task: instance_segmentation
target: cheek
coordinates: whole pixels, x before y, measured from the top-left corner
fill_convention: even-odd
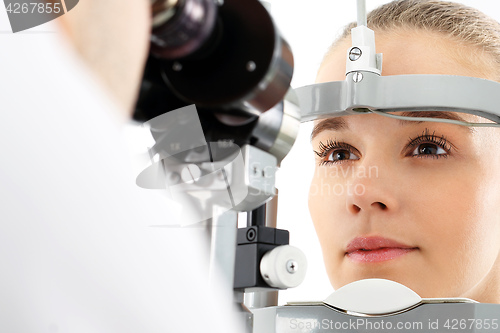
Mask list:
[[[420,184],[416,182],[412,185],[418,195],[413,195],[415,206],[411,209],[412,215],[417,216],[420,232],[419,244],[422,244],[422,253],[426,258],[427,263],[443,280],[447,275],[450,279],[448,285],[454,285],[457,291],[469,289],[488,274],[499,252],[500,229],[498,220],[499,214],[500,198],[497,183],[493,178],[495,166],[478,159],[458,163],[452,167],[444,168],[446,172],[428,173],[427,177],[415,177],[421,180]]]
[[[322,193],[321,184],[323,181],[320,177],[316,176],[316,172],[312,180],[309,191],[308,205],[310,214],[314,225],[315,230],[321,246],[324,253],[328,253],[330,251],[326,248],[332,243],[328,241],[332,231],[332,221],[328,217],[331,215],[328,203],[329,200],[326,194]]]
[[[328,232],[333,229],[337,219],[335,218],[340,212],[342,200],[342,188],[332,177],[328,177],[328,169],[324,168],[316,170],[309,189],[309,198],[308,203],[310,214],[317,232],[321,236],[320,232]]]
[[[342,240],[342,234],[345,230],[345,226],[340,223],[346,220],[340,217],[345,209],[345,199],[340,193],[338,184],[333,180],[320,174],[316,171],[309,190],[308,207],[322,249],[324,258],[327,266],[337,260],[337,256],[339,252],[339,245]],[[337,192],[334,191],[336,188]]]
[[[434,171],[421,169],[413,172],[411,180],[407,185],[414,191],[406,192],[408,199],[404,201],[407,206],[406,210],[417,224],[416,227],[421,230],[419,243],[426,245],[430,248],[440,248],[439,253],[446,253],[453,247],[461,246],[471,226],[470,222],[475,214],[481,195],[476,192],[476,180],[471,177],[469,168],[456,167],[438,168]]]
[[[335,215],[332,209],[333,199],[329,197],[327,193],[321,189],[321,183],[325,184],[324,179],[315,175],[312,180],[309,191],[308,204],[310,214],[322,251],[324,264],[330,278],[332,277],[331,272],[334,271],[338,271],[338,264],[336,257],[337,252],[336,249],[337,242],[334,238],[338,233],[334,231],[339,230],[335,223]]]
[[[320,193],[318,189],[319,188],[320,180],[318,177],[313,177],[309,190],[308,202],[308,206],[309,210],[314,226],[319,238],[322,227],[323,216],[327,214],[324,211],[324,203],[322,202],[324,198]]]
[[[470,185],[464,195],[470,203],[464,202],[464,206],[466,207],[469,214],[464,216],[460,228],[467,231],[467,234],[463,236],[471,253],[470,261],[484,262],[493,261],[498,255],[500,243],[500,194],[498,188],[500,181],[500,177],[495,176],[499,167],[493,169],[493,165],[484,165],[484,168],[478,168],[469,182]]]
[[[442,229],[447,229],[448,232],[445,239],[440,245],[440,253],[451,253],[449,260],[445,255],[441,258],[443,262],[450,260],[449,266],[455,264],[460,269],[465,286],[471,287],[487,275],[499,254],[499,237],[498,206],[500,202],[496,187],[489,184],[484,180],[470,180],[468,190],[459,195],[454,195],[459,199],[455,204],[446,225]],[[440,234],[444,234],[446,230],[442,230]]]

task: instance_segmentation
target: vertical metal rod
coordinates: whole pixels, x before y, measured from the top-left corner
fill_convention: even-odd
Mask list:
[[[209,284],[211,288],[215,285],[221,286],[227,290],[229,294],[233,294],[233,298],[227,300],[226,306],[228,306],[236,311],[234,314],[245,323],[247,328],[251,328],[252,315],[247,308],[243,307],[244,297],[243,293],[233,291],[234,282],[235,260],[237,241],[237,224],[238,215],[236,211],[232,210],[227,211],[214,205],[213,210],[213,218],[207,220],[210,240],[209,280]],[[222,278],[227,280],[222,283],[216,283],[215,278]]]
[[[249,309],[254,309],[268,307],[273,306],[277,306],[278,302],[278,291],[268,291],[270,292],[262,291],[257,292],[244,293],[244,305]]]
[[[278,195],[279,191],[280,190],[276,189],[276,194],[271,200],[267,202],[265,211],[266,217],[265,215],[266,226],[276,228],[277,226],[278,203]]]
[[[237,242],[236,238],[237,234],[237,214],[235,211],[231,210],[222,213],[224,210],[215,205],[214,210],[214,217],[209,221],[210,243],[210,255],[209,279],[212,284],[214,277],[220,276],[215,272],[219,270],[221,276],[228,278],[223,285],[227,285],[229,291],[232,293],[234,281],[235,258]],[[222,210],[217,212],[217,208]]]
[[[248,226],[267,226],[266,221],[266,216],[267,206],[268,205],[264,204],[249,212],[248,213],[248,223],[247,221]]]
[[[357,0],[357,26],[367,26],[367,19],[366,4],[366,0]]]

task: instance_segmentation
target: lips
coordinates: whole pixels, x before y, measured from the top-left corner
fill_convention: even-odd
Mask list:
[[[418,247],[415,247],[404,244],[388,239],[380,237],[356,237],[347,246],[345,254],[348,258],[356,262],[378,262],[390,260],[403,256],[411,252],[418,250]]]

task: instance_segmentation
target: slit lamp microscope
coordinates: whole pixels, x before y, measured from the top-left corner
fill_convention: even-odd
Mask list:
[[[294,68],[292,50],[280,35],[266,7],[257,0],[151,0],[153,23],[150,54],[146,66],[134,117],[148,127],[156,143],[149,150],[151,165],[137,176],[137,185],[149,189],[166,189],[170,197],[186,208],[182,213],[183,225],[204,223],[210,234],[210,275],[217,269],[226,279],[226,285],[234,291],[234,302],[239,304],[249,332],[259,333],[312,332],[403,332],[442,331],[456,328],[463,332],[500,332],[500,305],[481,304],[468,299],[423,299],[410,289],[393,281],[378,279],[356,281],[337,290],[324,301],[293,303],[277,307],[277,291],[298,286],[305,277],[308,262],[301,250],[289,245],[289,232],[276,228],[277,204],[275,173],[281,162],[293,146],[300,123],[323,118],[365,113],[374,113],[398,118],[389,111],[452,111],[478,115],[494,122],[486,124],[459,124],[470,126],[500,126],[500,114],[495,97],[500,91],[500,83],[476,78],[440,75],[419,75],[381,76],[382,54],[376,54],[374,32],[367,27],[365,1],[358,0],[358,26],[352,30],[352,47],[347,54],[346,80],[311,85],[293,90],[290,86]],[[420,117],[412,120],[456,122],[448,119],[424,119]],[[238,229],[238,218],[246,217],[246,227]],[[448,329],[442,325],[448,319]]]

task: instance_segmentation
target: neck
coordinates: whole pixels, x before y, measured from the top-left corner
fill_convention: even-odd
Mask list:
[[[481,303],[487,303],[500,304],[500,254],[499,254],[489,273],[477,284],[471,289],[459,297],[469,298],[477,301]]]

